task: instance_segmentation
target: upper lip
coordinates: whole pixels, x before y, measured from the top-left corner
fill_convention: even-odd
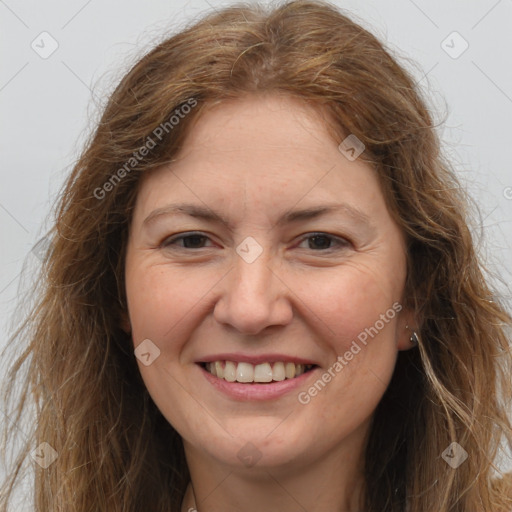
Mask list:
[[[202,357],[194,362],[199,363],[204,363],[218,361],[224,361],[243,362],[250,363],[254,365],[265,363],[282,362],[292,362],[296,364],[302,364],[317,365],[317,363],[313,360],[285,354],[257,354],[229,353],[221,353]]]

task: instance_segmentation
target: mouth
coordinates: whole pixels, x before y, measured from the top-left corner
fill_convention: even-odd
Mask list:
[[[252,364],[248,362],[239,362],[227,360],[218,360],[216,361],[204,362],[198,363],[203,369],[211,375],[221,380],[245,384],[270,384],[295,379],[319,367],[315,364],[309,364],[295,363],[291,361],[285,361],[265,362],[257,364]]]

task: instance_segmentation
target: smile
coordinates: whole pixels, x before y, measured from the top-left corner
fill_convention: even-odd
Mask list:
[[[204,362],[202,366],[207,372],[216,377],[224,380],[228,382],[235,382],[248,384],[253,383],[263,383],[280,382],[289,379],[293,379],[313,369],[317,365],[309,364],[298,364],[291,362],[276,361],[272,363],[266,362],[254,365],[247,362],[221,361]]]

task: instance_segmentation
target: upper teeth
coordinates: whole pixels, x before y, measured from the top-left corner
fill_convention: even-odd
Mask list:
[[[282,381],[286,379],[290,379],[301,375],[306,371],[313,367],[313,365],[296,364],[292,362],[286,362],[264,363],[255,365],[245,362],[222,361],[206,362],[206,370],[213,375],[230,382],[236,381],[241,383]]]

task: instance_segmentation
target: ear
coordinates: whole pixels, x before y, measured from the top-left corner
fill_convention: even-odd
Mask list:
[[[418,333],[420,324],[414,310],[405,307],[399,314],[397,324],[397,334],[396,338],[397,344],[397,349],[401,351],[410,349],[415,347],[415,344],[411,342],[411,337],[414,332]]]
[[[131,332],[131,323],[130,321],[128,312],[124,309],[121,313],[120,317],[120,326],[122,330],[128,334],[132,333]]]

